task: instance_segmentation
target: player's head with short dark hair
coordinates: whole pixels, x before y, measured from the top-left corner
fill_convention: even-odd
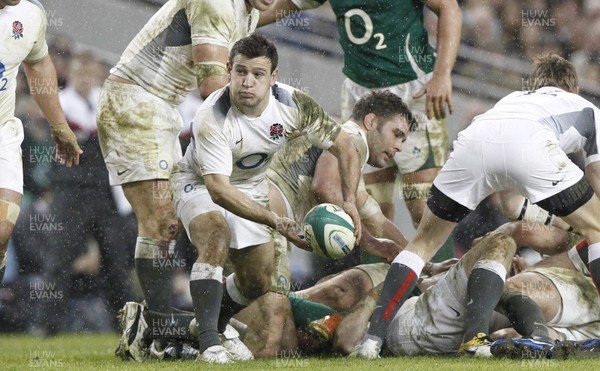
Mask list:
[[[353,120],[358,122],[362,120],[367,114],[372,113],[383,119],[382,121],[397,115],[403,116],[406,120],[410,131],[416,130],[417,124],[416,120],[406,104],[402,100],[400,97],[386,89],[385,91],[375,91],[363,97],[355,104],[351,117]]]
[[[575,68],[569,61],[555,54],[549,54],[538,57],[534,61],[533,71],[528,80],[528,90],[535,90],[547,86],[557,87],[566,91],[574,93],[578,93],[578,80]]]
[[[236,42],[231,50],[229,57],[229,64],[233,66],[233,60],[236,55],[242,55],[249,58],[267,57],[271,62],[271,73],[277,68],[278,62],[278,54],[275,45],[263,36],[256,33],[251,35],[241,39]]]

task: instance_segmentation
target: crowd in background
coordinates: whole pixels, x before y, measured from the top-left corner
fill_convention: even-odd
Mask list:
[[[9,260],[3,285],[0,289],[0,329],[8,331],[23,331],[42,336],[52,335],[60,331],[115,331],[117,310],[128,300],[140,300],[140,295],[133,277],[133,253],[136,235],[136,220],[120,189],[110,186],[98,143],[95,120],[98,94],[111,66],[89,51],[76,50],[71,38],[61,35],[54,35],[49,41],[50,51],[59,79],[61,104],[84,152],[79,168],[66,168],[57,166],[48,127],[28,91],[24,74],[20,74],[17,95],[16,116],[22,119],[25,130],[25,139],[22,146],[25,177],[25,191],[22,208],[9,249]],[[532,0],[524,3],[520,0],[463,0],[463,43],[479,50],[506,55],[528,61],[534,56],[547,51],[567,57],[575,66],[584,86],[595,89],[600,82],[600,1],[586,0]],[[191,303],[187,283],[187,274],[195,258],[195,253],[184,233],[178,241],[179,256],[187,256],[189,264],[182,266],[174,281],[176,296],[174,303],[182,309],[191,309]],[[476,227],[459,229],[455,236],[456,243],[464,248],[471,240],[502,221],[489,221],[484,228],[475,221]],[[185,124],[189,124],[200,101],[193,94],[180,108]],[[324,275],[357,262],[358,256],[352,256],[344,261],[333,263],[319,271]],[[479,69],[478,64],[458,62],[455,69]],[[479,207],[485,215],[493,215],[488,202]],[[181,137],[183,145],[189,138],[185,130]],[[299,282],[295,289],[311,282]]]
[[[535,56],[545,53],[554,53],[565,57],[574,64],[580,78],[586,86],[597,89],[597,85],[600,81],[600,2],[593,0],[463,0],[461,6],[463,13],[463,27],[462,40],[464,44],[489,52],[505,55],[529,61]]]

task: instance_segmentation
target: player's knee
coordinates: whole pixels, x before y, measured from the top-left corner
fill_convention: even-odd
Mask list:
[[[338,308],[343,306],[345,300],[348,293],[348,289],[343,285],[338,283],[334,283],[336,284],[329,285],[326,289],[324,293],[328,300],[331,306]]]
[[[14,229],[14,224],[6,220],[1,220],[0,218],[0,251],[5,251],[9,240],[10,240],[12,233]]]
[[[334,343],[333,345],[335,350],[336,350],[343,354],[349,354],[353,352],[355,345],[356,347],[356,342],[351,339],[347,337],[340,337],[336,336],[334,339]]]
[[[241,292],[245,296],[249,299],[255,299],[266,293],[270,290],[271,286],[271,282],[270,275],[266,274],[262,272],[258,272],[256,274],[245,276],[243,280],[238,281],[238,285]]]
[[[518,279],[510,279],[505,282],[505,284],[503,290],[503,297],[505,300],[512,297],[516,295],[520,295],[524,292],[522,291],[527,287],[526,284],[522,280]]]
[[[172,240],[176,239],[182,229],[181,223],[177,217],[172,207],[158,207],[146,216],[137,216],[140,235],[148,236],[163,240]]]
[[[516,250],[516,244],[513,238],[507,234],[501,233],[496,234],[492,235],[494,249],[502,256],[505,257],[509,256],[511,257],[515,254]]]

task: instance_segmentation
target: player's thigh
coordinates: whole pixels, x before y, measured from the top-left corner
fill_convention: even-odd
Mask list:
[[[523,272],[508,279],[504,288],[505,291],[516,291],[528,296],[539,306],[547,322],[555,317],[560,310],[561,302],[560,295],[552,281],[543,275],[532,272]]]
[[[501,264],[507,269],[509,268],[516,250],[516,245],[513,239],[508,235],[501,233],[495,233],[487,235],[477,242],[461,259],[466,273],[469,274],[478,261],[487,260],[495,261]]]
[[[236,282],[243,293],[255,297],[264,293],[271,287],[271,275],[273,270],[274,260],[274,244],[272,240],[262,244],[236,249],[229,249],[229,257],[234,269],[236,276]]]
[[[155,179],[128,183],[123,185],[124,194],[131,205],[138,222],[138,235],[168,240],[174,239],[178,234],[180,230],[180,225],[176,215],[170,193],[168,180]]]
[[[228,247],[231,241],[230,234],[226,220],[220,212],[216,211],[208,211],[208,212],[197,215],[191,219],[187,226],[186,230],[188,234],[188,237],[198,252],[196,263],[206,263],[219,266],[224,266],[228,255]]]
[[[354,268],[342,272],[319,284],[301,291],[297,293],[310,300],[324,304],[336,310],[345,310],[349,309],[361,299],[373,287],[370,276],[363,270]]]
[[[590,199],[570,214],[562,217],[568,224],[581,230],[590,243],[592,243],[600,241],[600,199],[594,194]]]
[[[294,321],[291,318],[291,308],[286,295],[271,292],[267,292],[238,314],[236,318],[247,325],[249,330],[246,335],[244,341],[250,348],[255,357],[275,357],[282,347],[282,342],[285,335],[285,328],[288,321]]]
[[[584,275],[580,272],[568,269],[558,268],[536,268],[534,271],[550,280],[555,288],[556,292],[552,291],[545,297],[549,300],[553,300],[559,308],[556,315],[547,319],[550,324],[562,327],[567,327],[584,325],[590,323],[597,323],[600,319],[600,313],[597,308],[600,308],[600,298],[598,295],[597,290],[591,278]]]

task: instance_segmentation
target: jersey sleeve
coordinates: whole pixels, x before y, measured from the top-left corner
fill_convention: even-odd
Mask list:
[[[47,25],[47,21],[45,13],[43,10],[40,10],[41,14],[40,16],[41,20],[41,23],[38,35],[35,43],[33,47],[30,52],[24,60],[24,62],[30,63],[34,63],[39,61],[43,58],[48,54],[48,46],[45,37]]]
[[[195,140],[197,160],[200,166],[201,175],[216,174],[231,176],[232,170],[232,151],[227,133],[223,128],[222,123],[220,125],[209,110],[199,111],[194,120],[194,126],[199,127],[194,139]]]
[[[234,31],[232,27],[235,27],[235,19],[229,5],[219,0],[189,0],[186,6],[186,13],[191,30],[192,46],[204,44],[209,44],[221,46],[228,48]]]
[[[359,127],[353,122],[350,121],[343,124],[342,127],[349,136],[356,147],[358,152],[361,169],[365,166],[369,155],[369,151],[367,141],[366,143],[366,138]]]
[[[334,142],[342,129],[341,125],[336,122],[308,95],[298,90],[293,93],[293,98],[298,107],[299,122],[298,130],[304,133],[310,142],[314,145],[322,149],[327,150]]]
[[[298,8],[302,10],[313,9],[318,7],[322,5],[327,1],[325,0],[291,0],[293,4],[297,6]]]

